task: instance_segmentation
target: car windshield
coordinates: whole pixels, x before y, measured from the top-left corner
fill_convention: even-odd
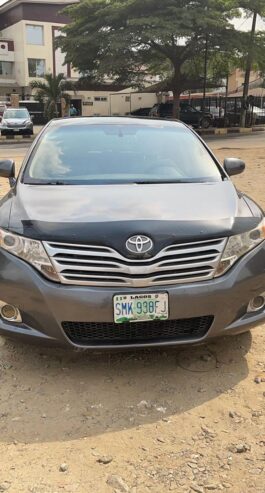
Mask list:
[[[59,126],[55,125],[47,128],[33,152],[26,167],[23,177],[24,183],[61,185],[66,184],[100,184],[123,183],[214,182],[222,180],[221,172],[211,155],[198,138],[189,130],[184,127],[174,125],[133,123],[119,124],[87,124],[83,122],[75,124],[68,122]]]
[[[29,113],[25,110],[24,110],[9,109],[5,111],[3,116],[5,120],[6,119],[25,119],[29,118]]]

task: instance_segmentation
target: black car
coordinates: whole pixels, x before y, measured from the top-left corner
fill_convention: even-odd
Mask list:
[[[187,124],[191,125],[195,127],[209,128],[213,123],[213,118],[210,112],[203,112],[193,108],[190,104],[181,102],[180,105],[180,120]],[[173,102],[169,102],[165,103],[161,103],[154,105],[149,114],[152,117],[156,117],[168,119],[172,119],[173,111]]]
[[[150,112],[152,108],[150,107],[142,107],[144,108],[140,108],[131,112],[130,115],[132,116],[145,117],[149,116]]]

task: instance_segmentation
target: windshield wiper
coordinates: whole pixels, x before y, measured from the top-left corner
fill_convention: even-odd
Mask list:
[[[159,180],[155,181],[147,180],[143,180],[134,182],[132,183],[136,184],[170,184],[187,183],[191,183],[190,181],[184,180]]]
[[[40,182],[36,184],[41,185],[66,185],[71,184],[63,181],[57,180],[54,181],[46,182]]]

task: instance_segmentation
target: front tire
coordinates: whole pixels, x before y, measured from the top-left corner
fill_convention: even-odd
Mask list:
[[[201,120],[200,124],[201,128],[206,129],[208,129],[209,128],[211,123],[209,119],[205,117],[204,116]]]

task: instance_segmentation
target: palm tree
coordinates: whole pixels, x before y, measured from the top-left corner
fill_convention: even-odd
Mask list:
[[[35,80],[30,83],[31,88],[36,90],[35,97],[38,100],[44,103],[45,107],[45,115],[49,120],[55,117],[58,117],[58,103],[60,103],[63,97],[68,104],[71,98],[69,94],[65,91],[66,89],[75,90],[71,82],[67,81],[63,73],[54,76],[52,73],[48,73],[43,76],[44,81],[42,80]]]

